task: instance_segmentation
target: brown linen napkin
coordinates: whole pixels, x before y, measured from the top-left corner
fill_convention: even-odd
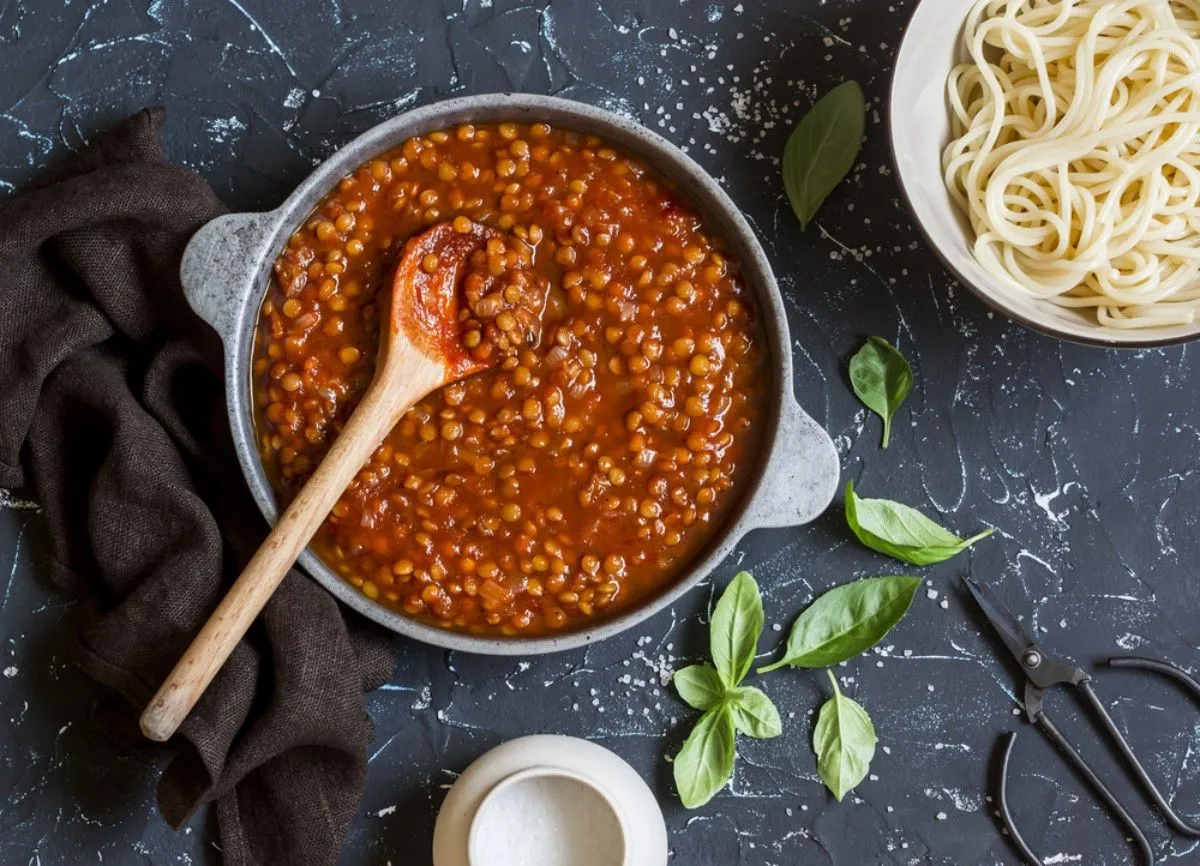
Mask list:
[[[147,701],[266,531],[238,471],[226,421],[219,340],[185,303],[178,280],[179,259],[191,233],[225,209],[199,175],[166,163],[158,139],[163,110],[144,111],[97,139],[45,183],[0,207],[0,487],[28,487],[43,507],[51,538],[51,577],[80,596],[75,660],[91,677],[125,697],[128,724]],[[164,817],[176,827],[200,805],[215,799],[221,844],[228,864],[318,864],[334,862],[362,792],[366,773],[365,750],[374,734],[362,693],[385,682],[394,663],[387,636],[345,610],[306,576],[292,572],[180,730],[179,751],[161,777],[157,795]]]

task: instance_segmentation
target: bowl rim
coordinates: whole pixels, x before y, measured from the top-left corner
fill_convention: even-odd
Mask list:
[[[713,571],[751,529],[782,524],[768,522],[754,505],[775,489],[766,477],[780,445],[792,441],[784,430],[793,409],[815,425],[797,405],[793,393],[791,342],[785,306],[768,259],[747,219],[713,177],[673,143],[635,121],[588,104],[550,96],[505,93],[470,95],[436,102],[405,112],[362,132],[323,160],[275,210],[260,214],[234,214],[218,220],[246,220],[245,256],[228,290],[237,306],[218,327],[225,343],[227,407],[238,459],[257,506],[272,525],[280,510],[257,451],[254,429],[250,361],[258,312],[269,281],[270,267],[285,239],[344,174],[419,130],[429,131],[464,121],[542,120],[606,137],[676,183],[705,219],[715,226],[738,259],[744,280],[754,298],[758,323],[765,341],[764,369],[770,378],[754,469],[743,481],[744,488],[706,543],[678,570],[671,581],[620,612],[566,632],[531,637],[482,635],[429,624],[371,600],[306,547],[297,560],[300,567],[337,599],[364,616],[397,633],[445,649],[501,656],[534,655],[575,649],[623,632],[666,608]],[[836,458],[830,492],[836,484]],[[831,452],[833,442],[820,430]]]
[[[1012,310],[980,288],[952,263],[922,219],[907,185],[902,163],[898,156],[896,131],[901,119],[897,117],[897,81],[906,56],[905,51],[913,31],[914,22],[927,0],[918,0],[905,26],[895,57],[888,86],[888,107],[885,113],[890,155],[900,195],[919,233],[927,246],[955,280],[990,309],[1034,332],[1081,346],[1126,350],[1141,350],[1176,346],[1200,340],[1200,321],[1194,333],[1162,338],[1129,339],[1118,341],[1100,336],[1103,332],[1097,324],[1097,336],[1091,337],[1069,332]],[[963,20],[964,24],[970,7],[964,7]],[[1042,305],[1048,302],[1039,300]]]

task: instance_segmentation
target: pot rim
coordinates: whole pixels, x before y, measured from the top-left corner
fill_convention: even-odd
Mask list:
[[[620,613],[574,631],[528,638],[483,636],[432,625],[404,615],[366,597],[306,547],[297,561],[302,569],[347,606],[395,632],[446,649],[505,656],[542,654],[577,648],[625,631],[666,608],[713,571],[751,529],[802,524],[816,517],[831,501],[838,478],[838,458],[828,434],[800,409],[793,396],[791,342],[782,298],[767,257],[745,217],[716,181],[702,167],[667,140],[631,120],[593,106],[561,98],[529,94],[489,94],[452,98],[408,111],[360,134],[321,163],[275,210],[259,214],[231,214],[201,228],[185,253],[181,276],[190,304],[219,331],[225,346],[227,407],[239,464],[260,510],[272,525],[280,512],[259,456],[254,433],[250,365],[256,323],[274,259],[285,240],[344,175],[408,137],[466,121],[540,120],[603,136],[673,180],[726,241],[755,300],[757,319],[767,344],[765,367],[772,377],[754,472],[743,480],[741,494],[703,548],[665,586]],[[789,468],[802,454],[791,454],[786,464],[777,452],[806,447],[808,460],[801,469]],[[779,519],[780,510],[798,510],[797,519]]]

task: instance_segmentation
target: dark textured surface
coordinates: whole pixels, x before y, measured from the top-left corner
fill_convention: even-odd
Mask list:
[[[985,797],[998,731],[1019,728],[1014,786],[1022,825],[1048,864],[1132,863],[1118,832],[1016,713],[1013,672],[1000,664],[955,582],[965,569],[994,582],[1016,610],[1029,613],[1045,645],[1088,664],[1132,650],[1192,667],[1200,658],[1200,595],[1194,591],[1200,548],[1200,410],[1193,386],[1196,349],[1122,353],[1074,347],[1031,334],[990,314],[953,284],[920,244],[891,178],[882,112],[891,60],[911,4],[877,0],[723,5],[694,2],[396,3],[155,0],[148,8],[121,0],[76,0],[68,5],[0,0],[0,198],[98,128],[152,101],[169,106],[167,152],[205,175],[233,208],[271,207],[318,160],[355,133],[407,107],[452,94],[522,89],[579,99],[630,114],[680,144],[723,181],[754,222],[776,267],[790,312],[800,401],[831,432],[862,495],[904,499],[964,531],[994,524],[997,533],[966,556],[925,570],[931,590],[881,649],[840,669],[847,691],[871,711],[881,739],[871,778],[841,805],[832,802],[817,779],[808,738],[824,685],[814,674],[785,671],[761,682],[785,713],[785,734],[771,742],[743,741],[733,786],[696,813],[683,811],[672,794],[669,763],[694,716],[663,682],[668,670],[701,656],[711,587],[699,587],[668,613],[590,650],[525,660],[466,657],[402,642],[397,675],[367,702],[379,729],[368,792],[346,847],[346,864],[424,864],[443,791],[473,758],[502,740],[534,731],[585,735],[619,752],[651,782],[668,817],[674,864],[1016,864]],[[36,511],[8,497],[0,524],[0,863],[205,863],[215,861],[204,815],[176,834],[152,808],[155,753],[131,754],[104,740],[89,722],[96,695],[62,653],[71,606],[38,577],[43,556]],[[866,146],[852,180],[830,198],[812,231],[801,234],[782,196],[775,163],[791,124],[819,92],[853,75],[872,99]],[[899,566],[856,545],[836,510],[807,528],[757,533],[713,577],[721,586],[738,566],[754,570],[766,592],[769,647],[812,593],[856,576],[897,571]],[[1179,809],[1200,812],[1200,709],[1163,682],[1101,670],[1097,687]],[[847,389],[844,362],[867,332],[888,336],[912,359],[918,381],[885,453],[877,448],[879,429]],[[1162,862],[1200,862],[1194,842],[1168,836],[1135,793],[1125,798],[1148,826]],[[1050,705],[1087,750],[1097,743],[1058,695]]]

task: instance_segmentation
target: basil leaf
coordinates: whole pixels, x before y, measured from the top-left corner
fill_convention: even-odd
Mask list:
[[[763,607],[758,587],[752,575],[744,571],[737,574],[723,593],[714,609],[710,626],[710,640],[713,662],[723,684],[728,688],[738,685],[750,669],[757,651],[757,645],[764,623]]]
[[[847,81],[831,90],[811,108],[795,127],[786,144],[782,162],[782,173],[787,196],[803,230],[808,225],[827,196],[852,169],[861,145],[865,123],[865,103],[861,87],[854,81]]]
[[[813,735],[813,747],[818,759],[817,766],[819,776],[838,801],[865,778],[874,755],[877,738],[869,715],[858,703],[842,695],[832,671],[827,671],[835,693],[821,708]]]
[[[845,496],[845,512],[847,521],[855,536],[867,547],[902,561],[919,566],[945,561],[993,532],[991,527],[965,540],[956,536],[909,506],[888,500],[876,499],[859,499],[853,489],[852,482],[847,482]]]
[[[729,704],[722,702],[708,710],[699,720],[674,760],[673,771],[676,786],[683,805],[690,809],[703,805],[726,784],[732,774],[735,756],[735,733]]]
[[[913,382],[911,367],[902,355],[889,343],[881,337],[872,336],[851,359],[849,365],[849,375],[854,392],[865,405],[883,419],[884,425],[881,448],[887,449],[892,418],[910,392]]]
[[[767,739],[779,736],[782,731],[781,720],[777,709],[769,697],[760,690],[754,687],[742,686],[731,691],[728,698],[734,724],[737,730],[750,737],[761,739]]]
[[[922,580],[918,577],[887,576],[864,578],[829,590],[802,612],[794,624],[789,636],[784,659],[759,669],[759,675],[787,665],[808,668],[826,667],[850,659],[879,642],[906,613]]]
[[[710,664],[689,666],[673,673],[673,680],[676,690],[682,699],[692,707],[699,710],[708,710],[724,697],[725,689],[716,671]]]

